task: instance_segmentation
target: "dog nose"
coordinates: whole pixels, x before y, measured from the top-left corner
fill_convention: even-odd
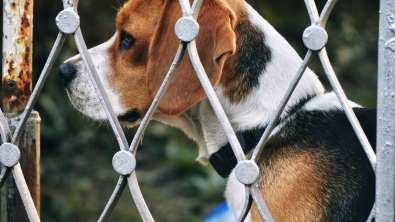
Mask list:
[[[59,68],[59,75],[64,85],[67,85],[73,77],[76,72],[76,70],[73,65],[68,64],[66,63],[62,63]]]

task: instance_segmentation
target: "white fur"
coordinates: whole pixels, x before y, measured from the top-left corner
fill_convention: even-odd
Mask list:
[[[304,107],[305,109],[310,111],[313,110],[326,110],[338,109],[343,110],[339,100],[336,95],[335,92],[330,92],[332,93],[327,93],[316,97],[310,100]],[[354,102],[348,100],[349,105],[352,107],[361,107],[360,105]]]
[[[240,217],[241,211],[243,210],[245,202],[245,186],[238,181],[235,175],[236,174],[233,170],[229,177],[226,188],[225,195],[229,208],[233,210],[236,219]],[[244,221],[245,222],[249,222],[251,221],[251,217],[250,213],[249,213]]]
[[[92,119],[101,120],[106,120],[107,118],[99,99],[84,66],[83,62],[80,55],[77,55],[64,62],[74,65],[77,71],[72,80],[67,86],[66,89],[68,95],[72,103],[78,110]],[[111,77],[112,70],[109,63],[109,58],[108,49],[111,47],[115,40],[117,32],[111,39],[104,43],[89,50],[93,62],[104,88],[108,96],[116,115],[121,115],[128,111],[121,105],[119,97],[114,91],[109,83],[108,78]]]

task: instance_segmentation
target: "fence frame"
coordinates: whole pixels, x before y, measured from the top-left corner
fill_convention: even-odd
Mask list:
[[[253,201],[264,221],[274,221],[260,193],[257,182],[259,171],[246,171],[247,168],[257,168],[256,162],[266,143],[277,121],[305,70],[313,54],[318,53],[326,74],[362,146],[365,151],[374,170],[376,170],[376,157],[354,113],[348,103],[345,95],[336,77],[326,52],[325,46],[328,39],[325,29],[326,22],[337,0],[328,0],[320,16],[313,0],[304,0],[311,20],[311,25],[305,31],[303,39],[308,51],[305,58],[278,108],[271,118],[268,126],[254,151],[251,160],[247,160],[233,130],[206,74],[198,56],[195,39],[198,34],[199,27],[197,20],[202,0],[194,0],[192,7],[187,0],[179,0],[183,15],[177,23],[175,29],[181,42],[176,56],[166,77],[147,113],[139,127],[130,148],[94,67],[79,27],[79,18],[77,10],[78,0],[63,0],[64,10],[60,12],[56,19],[60,32],[39,80],[16,127],[13,137],[7,134],[8,125],[0,114],[0,126],[2,134],[3,144],[0,148],[0,153],[10,154],[14,151],[19,152],[18,143],[40,92],[67,35],[72,34],[90,78],[105,111],[118,142],[121,151],[116,154],[113,159],[114,170],[121,175],[116,187],[99,221],[106,221],[109,217],[124,189],[128,185],[136,205],[144,221],[154,221],[140,191],[134,170],[136,163],[135,157],[138,145],[145,130],[173,74],[187,49],[193,66],[207,96],[218,118],[238,161],[235,169],[237,178],[245,187],[246,194],[244,208],[242,214],[238,216],[238,221],[243,221],[249,210]],[[395,4],[388,0],[381,0],[379,55],[378,121],[377,140],[377,150],[379,161],[377,167],[378,173],[376,179],[377,183],[376,198],[377,202],[374,206],[368,220],[372,219],[375,213],[377,221],[394,221],[394,154],[395,132],[391,132],[395,119],[395,113],[392,106],[394,102],[395,79],[390,75],[395,73],[395,67],[391,66],[395,49],[395,15]],[[0,186],[7,178],[7,172],[12,171],[27,211],[30,221],[40,221],[19,165],[19,157],[14,159],[15,165],[9,165],[0,157],[1,162],[5,167],[0,176]]]

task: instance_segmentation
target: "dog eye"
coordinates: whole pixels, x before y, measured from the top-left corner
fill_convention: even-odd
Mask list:
[[[133,47],[134,44],[136,40],[133,37],[133,36],[128,33],[124,31],[121,31],[120,38],[120,49],[124,50],[128,50]]]

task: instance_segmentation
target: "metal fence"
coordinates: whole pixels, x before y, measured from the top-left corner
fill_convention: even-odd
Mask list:
[[[23,130],[52,67],[67,36],[72,34],[87,71],[108,118],[121,150],[113,158],[113,166],[116,172],[120,174],[119,180],[112,195],[99,220],[106,221],[116,205],[124,189],[128,186],[141,216],[144,221],[154,221],[141,193],[136,177],[135,169],[136,163],[135,157],[138,145],[146,128],[174,73],[187,49],[193,66],[231,146],[236,156],[238,163],[235,169],[237,179],[245,186],[245,199],[244,208],[237,221],[243,221],[247,215],[253,201],[264,221],[274,221],[274,220],[260,193],[257,181],[259,176],[258,159],[275,125],[314,54],[318,54],[327,76],[364,150],[376,174],[376,202],[369,217],[368,222],[374,218],[378,221],[394,221],[394,171],[395,117],[394,99],[395,85],[395,36],[395,3],[390,0],[381,0],[379,52],[379,70],[377,148],[378,161],[376,167],[376,156],[347,100],[330,63],[325,48],[328,38],[325,28],[328,18],[337,0],[328,0],[320,16],[317,10],[314,0],[304,0],[312,23],[303,33],[303,40],[308,50],[303,62],[300,67],[277,109],[271,118],[268,126],[253,153],[251,159],[247,159],[207,76],[198,56],[195,39],[198,35],[199,27],[197,20],[202,0],[195,0],[191,7],[188,0],[179,0],[183,15],[176,24],[175,30],[176,34],[181,41],[176,55],[169,71],[140,126],[130,146],[123,132],[94,67],[83,38],[79,25],[79,17],[77,11],[78,0],[63,0],[64,9],[56,18],[57,25],[60,31],[49,57],[13,135],[11,135],[8,124],[0,110],[0,132],[3,143],[0,148],[0,161],[3,166],[0,178],[1,186],[8,176],[12,172],[30,221],[38,222],[40,219],[28,189],[19,164],[20,154],[18,144]]]

